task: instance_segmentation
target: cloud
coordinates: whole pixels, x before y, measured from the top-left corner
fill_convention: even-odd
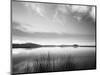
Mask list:
[[[30,4],[30,6],[34,12],[34,9],[40,16],[44,16],[45,10],[41,4]]]
[[[42,3],[29,3],[25,2],[27,3],[23,3],[25,7],[29,10],[30,9],[32,13],[35,12],[35,13],[41,15],[39,16],[44,16],[44,9],[42,5],[40,4]]]
[[[88,6],[83,6],[74,5],[70,6],[71,9],[70,10],[74,18],[75,18],[79,21],[81,21],[84,16],[87,15],[88,11],[89,13],[90,7]]]
[[[96,12],[95,7],[92,7],[91,12],[90,10],[90,15],[93,19],[94,21],[95,19],[95,10]]]
[[[28,3],[28,2],[26,2],[25,3],[23,2],[23,4],[22,5],[24,5],[24,11],[27,12],[25,13],[23,11],[19,11],[19,13],[16,12],[16,14],[18,14],[18,17],[17,18],[15,18],[18,22],[19,25],[17,25],[15,26],[15,29],[21,30],[19,31],[28,32],[28,33],[34,33],[34,32],[47,32],[47,33],[52,33],[53,32],[53,33],[72,33],[72,34],[81,34],[81,33],[85,34],[86,32],[89,34],[89,33],[93,33],[89,31],[93,31],[91,29],[87,28],[88,26],[86,26],[86,23],[82,23],[87,21],[83,21],[83,19],[82,18],[85,16],[85,18],[88,18],[86,15],[88,14],[92,14],[88,16],[91,16],[91,18],[94,12],[93,12],[93,10],[91,10],[92,13],[89,13],[90,12],[90,9],[91,7],[88,6],[79,6],[79,5],[59,5],[60,4]],[[24,15],[23,14],[20,14],[20,16],[19,15],[20,12],[23,12],[24,13]],[[85,32],[83,32],[85,28],[86,29],[87,28],[87,30]],[[22,10],[23,7],[21,7],[21,10]],[[15,10],[17,11],[18,9]],[[79,32],[80,30],[81,32]],[[90,23],[88,24],[89,25]],[[79,20],[77,21],[77,20]],[[80,22],[80,21],[82,21]],[[80,24],[82,24],[80,25]],[[18,5],[17,5],[18,6]],[[20,6],[19,6],[20,7]],[[19,8],[20,9],[20,8]],[[23,16],[22,16],[23,15]],[[19,20],[20,19],[20,20]]]
[[[12,24],[12,28],[15,29],[20,30],[26,32],[27,32],[27,28],[28,30],[31,26],[32,25],[24,24],[23,24],[19,22],[13,21]]]
[[[62,14],[63,15],[64,13],[64,15],[68,14],[72,14],[74,18],[75,18],[79,21],[85,16],[83,15],[87,15],[89,13],[90,16],[94,19],[95,16],[94,15],[95,8],[94,7],[92,8],[91,6],[87,6],[75,5],[65,5],[55,4],[51,4],[37,3],[26,3],[25,6],[30,8],[32,11],[33,12],[34,12],[39,15],[45,18],[45,19],[49,19],[47,20],[52,19],[53,21],[57,18],[56,17]],[[59,15],[57,14],[60,13]]]
[[[85,13],[89,12],[90,7],[88,6],[82,6],[76,5],[72,5],[71,8],[72,12],[83,13]]]
[[[26,3],[26,6],[30,8],[32,10],[33,14],[34,12],[42,17],[44,17],[46,19],[53,19],[54,14],[55,15],[57,8],[57,4],[52,4],[38,3]]]
[[[23,32],[32,33],[38,32],[45,33],[59,33],[59,34],[66,31],[63,29],[62,31],[62,26],[60,25],[55,25],[55,27],[53,23],[50,24],[50,22],[48,25],[40,23],[34,24],[29,25],[31,24],[27,24],[19,22],[13,22],[12,25],[14,30],[18,30]],[[42,25],[39,25],[40,24]]]
[[[84,16],[85,16],[86,19],[88,15],[89,16],[94,20],[95,18],[95,7],[91,6],[87,6],[75,5],[69,5],[68,8],[69,8],[71,13],[72,13],[73,17],[77,19],[79,21],[81,21]]]
[[[58,5],[58,11],[59,11],[63,13],[67,13],[68,12],[67,5]]]

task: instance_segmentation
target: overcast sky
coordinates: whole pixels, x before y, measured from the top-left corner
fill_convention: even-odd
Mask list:
[[[23,42],[21,41],[28,42],[33,42],[42,44],[48,44],[48,41],[50,44],[55,43],[59,43],[60,41],[60,44],[64,42],[65,45],[66,41],[68,43],[72,43],[72,42],[76,43],[83,42],[87,42],[94,43],[95,41],[95,7],[91,6],[85,6],[75,5],[71,5],[65,4],[67,5],[61,4],[52,4],[42,3],[24,2],[17,2],[13,1],[12,4],[12,34],[13,42]]]

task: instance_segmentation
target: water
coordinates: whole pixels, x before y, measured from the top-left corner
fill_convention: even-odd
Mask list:
[[[60,71],[67,70],[65,71],[70,70],[80,70],[91,69],[95,69],[96,67],[96,57],[95,53],[96,55],[95,47],[80,47],[76,48],[72,47],[39,47],[41,48],[36,48],[26,49],[22,48],[24,49],[20,48],[16,49],[12,49],[12,56],[13,62],[12,60],[13,66],[12,64],[13,68],[13,72],[18,73],[28,73],[26,72],[28,71],[24,71],[25,67],[24,68],[22,67],[27,65],[26,64],[30,65],[31,63],[31,69],[34,61],[35,65],[37,65],[36,63],[37,61],[35,60],[38,60],[38,62],[44,64],[42,65],[48,64],[48,53],[49,55],[49,63],[51,63],[49,67],[49,69],[52,65],[53,63],[53,68],[48,70],[51,71]],[[67,67],[63,66],[60,65],[64,65],[63,64],[67,65]],[[40,70],[36,71],[34,72],[41,72]],[[41,71],[43,72],[48,72],[44,70],[44,71]],[[54,68],[56,65],[57,69]],[[31,71],[27,72],[30,73]],[[73,64],[74,66],[74,67],[72,66]],[[33,69],[32,72],[33,74]]]
[[[65,54],[68,55],[66,54],[74,55],[78,54],[77,55],[83,54],[82,55],[89,53],[91,53],[95,54],[95,47],[80,47],[76,48],[72,47],[42,47],[40,48],[24,49],[25,48],[21,49],[23,48],[14,49],[13,48],[12,53],[14,56],[21,55],[29,55],[38,54],[36,55],[45,54],[49,54],[47,53],[54,54],[59,54],[57,55],[61,54]]]

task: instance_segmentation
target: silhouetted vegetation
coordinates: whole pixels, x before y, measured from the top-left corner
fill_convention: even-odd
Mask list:
[[[95,46],[90,45],[92,46],[89,45],[80,45],[76,44],[70,45],[42,45],[31,43],[25,43],[23,44],[12,44],[12,48],[32,48],[45,47],[75,47],[73,48],[82,47],[97,47]]]
[[[41,45],[32,43],[26,43],[24,44],[12,44],[12,48],[36,48],[41,47]]]

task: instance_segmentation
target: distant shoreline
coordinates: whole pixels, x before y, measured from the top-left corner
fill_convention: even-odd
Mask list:
[[[76,44],[70,45],[42,45],[30,43],[26,43],[24,44],[12,44],[12,48],[33,48],[46,47],[75,47],[73,48],[82,47],[97,47],[94,45],[80,45]]]

